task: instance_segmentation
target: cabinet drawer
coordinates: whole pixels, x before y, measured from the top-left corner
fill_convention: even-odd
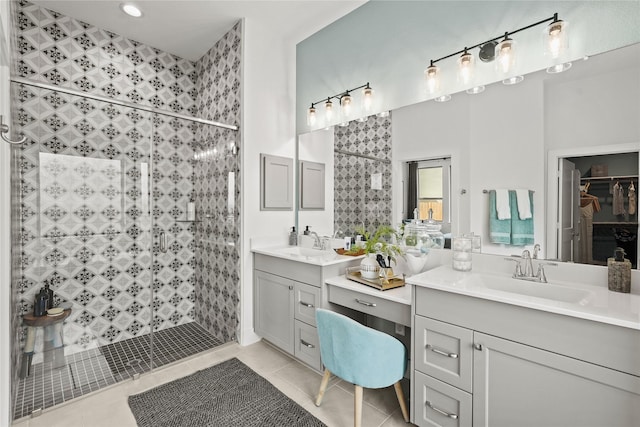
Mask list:
[[[420,316],[415,316],[415,369],[468,392],[472,392],[473,342],[473,331],[471,330]]]
[[[294,301],[294,311],[295,319],[302,321],[312,326],[316,326],[315,311],[319,305],[321,300],[321,289],[317,287],[297,282],[294,285],[295,294]]]
[[[321,371],[320,355],[319,340],[316,328],[298,320],[295,320],[295,332],[294,355],[297,358],[310,366],[317,371]]]
[[[336,286],[329,286],[329,302],[341,305],[352,309],[410,327],[411,325],[411,307],[408,305],[373,296],[363,294],[352,290],[346,289]]]
[[[419,372],[415,372],[413,393],[415,409],[414,420],[417,426],[465,427],[471,427],[472,423],[472,395]]]

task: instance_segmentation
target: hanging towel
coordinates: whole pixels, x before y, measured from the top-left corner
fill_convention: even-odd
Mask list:
[[[532,218],[531,203],[530,204],[529,190],[525,189],[515,189],[518,211],[518,216],[521,221],[527,219]]]
[[[497,213],[496,190],[491,190],[489,193],[489,235],[491,243],[502,244],[511,244],[511,219],[499,220]]]
[[[495,189],[495,202],[497,213],[497,219],[502,220],[511,219],[511,210],[510,205],[509,190],[505,189]]]
[[[509,191],[510,199],[511,209],[511,244],[517,246],[531,245],[534,244],[534,226],[533,217],[526,219],[520,219],[518,216],[518,210],[516,202],[516,191]],[[531,214],[533,214],[533,192],[528,193],[531,210]]]

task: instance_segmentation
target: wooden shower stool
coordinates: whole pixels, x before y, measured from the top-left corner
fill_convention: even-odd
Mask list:
[[[43,339],[43,353],[45,362],[52,362],[53,368],[59,368],[65,365],[63,334],[63,322],[71,313],[71,309],[65,309],[62,314],[55,316],[46,315],[37,317],[32,314],[27,314],[23,315],[23,322],[27,327],[27,335],[23,355],[20,374],[20,378],[26,378],[31,372],[31,365],[34,352],[36,333],[36,328],[40,327],[44,328]]]

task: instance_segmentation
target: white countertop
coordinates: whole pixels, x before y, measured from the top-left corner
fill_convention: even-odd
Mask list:
[[[498,278],[502,282],[507,282],[510,276],[498,275],[493,276],[485,273],[464,272],[456,271],[449,265],[444,265],[423,273],[407,278],[407,283],[418,286],[525,307],[538,310],[621,326],[633,329],[640,330],[640,294],[611,292],[606,286],[585,285],[574,283],[531,283],[531,286],[558,286],[586,291],[587,296],[576,302],[566,302],[537,297],[506,291],[487,288],[483,283],[492,277]],[[482,275],[482,280],[469,280],[473,274]]]
[[[252,252],[260,254],[298,262],[320,266],[325,266],[338,264],[347,262],[362,258],[362,256],[357,257],[351,256],[339,255],[333,250],[326,250],[324,251],[296,246],[275,246],[271,247],[253,247]],[[295,251],[297,247],[302,252],[299,254],[288,253],[288,250]],[[311,256],[305,255],[306,254],[311,254]]]
[[[410,306],[412,302],[412,286],[406,285],[402,287],[390,289],[383,291],[348,279],[344,276],[336,276],[325,280],[326,284],[339,287],[357,292],[365,295],[369,295]]]

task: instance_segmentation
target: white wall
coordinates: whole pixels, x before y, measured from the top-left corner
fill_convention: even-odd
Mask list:
[[[242,140],[241,148],[242,164],[242,182],[241,229],[242,230],[240,315],[241,333],[238,341],[244,346],[260,339],[253,331],[253,257],[250,251],[250,238],[277,236],[285,237],[295,220],[294,211],[261,211],[259,199],[260,177],[259,157],[261,153],[295,158],[295,48],[293,43],[288,43],[267,21],[244,19],[243,51]]]
[[[11,310],[10,263],[10,160],[10,152],[9,145],[0,140],[0,317],[0,379],[0,425],[8,425],[11,418],[10,411],[10,385],[12,376],[10,364],[11,344],[10,318]],[[0,3],[0,115],[4,117],[4,122],[10,124],[9,107],[10,94],[9,83],[9,54],[10,50],[9,25],[9,2],[4,1]]]

